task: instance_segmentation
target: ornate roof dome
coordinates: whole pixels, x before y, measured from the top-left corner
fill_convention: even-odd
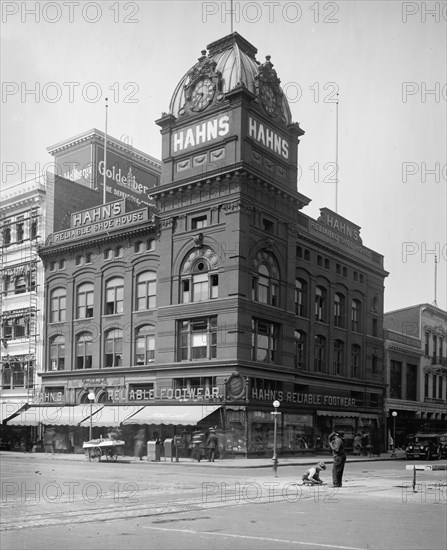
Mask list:
[[[223,38],[208,45],[208,57],[206,51],[202,51],[202,56],[197,63],[185,74],[176,87],[170,103],[170,113],[176,117],[180,115],[186,101],[185,89],[190,81],[191,75],[198,67],[204,63],[213,65],[216,72],[220,73],[222,81],[221,93],[225,94],[239,87],[243,86],[257,97],[259,96],[259,88],[258,81],[260,69],[266,65],[273,67],[270,61],[270,56],[266,56],[267,61],[263,66],[254,58],[258,50],[240,35],[235,32]],[[278,86],[283,120],[287,125],[292,122],[290,109],[287,99],[280,86]]]

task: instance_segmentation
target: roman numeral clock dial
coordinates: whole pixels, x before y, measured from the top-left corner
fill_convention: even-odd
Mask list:
[[[195,111],[200,111],[206,108],[211,102],[214,96],[215,89],[214,85],[210,79],[203,79],[198,82],[194,87],[192,91],[191,98],[191,109]]]

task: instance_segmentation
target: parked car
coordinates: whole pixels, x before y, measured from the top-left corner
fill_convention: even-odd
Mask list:
[[[440,437],[441,453],[441,458],[447,458],[447,433],[445,433],[438,436]]]
[[[405,449],[407,459],[414,459],[416,458],[428,460],[441,458],[442,445],[441,443],[439,434],[432,434],[416,433]]]

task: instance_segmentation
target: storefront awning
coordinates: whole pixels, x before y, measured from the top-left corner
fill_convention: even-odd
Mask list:
[[[13,402],[5,402],[1,403],[0,410],[0,423],[3,423],[4,420],[6,420],[12,416],[17,414],[20,410],[20,409],[26,405],[26,402],[18,401]]]
[[[346,411],[324,411],[318,410],[317,413],[318,416],[341,417],[339,418],[359,418],[360,414],[358,413]]]
[[[164,424],[167,425],[189,425],[193,426],[206,417],[219,409],[221,405],[207,405],[190,405],[168,406],[147,406],[132,416],[125,419],[123,424],[158,425]]]
[[[145,407],[137,406],[105,406],[92,414],[92,427],[117,427],[127,418],[134,415],[143,409]],[[89,417],[83,420],[80,425],[82,426],[86,426],[90,424],[90,414]]]
[[[8,426],[36,426],[40,424],[44,425],[59,426],[77,426],[85,419],[90,417],[91,409],[94,413],[105,406],[101,404],[83,404],[74,406],[32,406],[28,409],[9,421]]]

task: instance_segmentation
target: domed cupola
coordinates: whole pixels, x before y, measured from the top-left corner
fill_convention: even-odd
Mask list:
[[[228,93],[244,88],[252,94],[258,108],[265,113],[273,120],[278,123],[287,125],[292,122],[291,114],[288,102],[269,56],[266,57],[265,63],[261,64],[255,58],[257,49],[240,35],[236,32],[208,45],[208,54],[204,49],[197,63],[185,74],[176,87],[170,103],[170,114],[178,118],[194,115],[205,112],[215,106],[221,105]]]

